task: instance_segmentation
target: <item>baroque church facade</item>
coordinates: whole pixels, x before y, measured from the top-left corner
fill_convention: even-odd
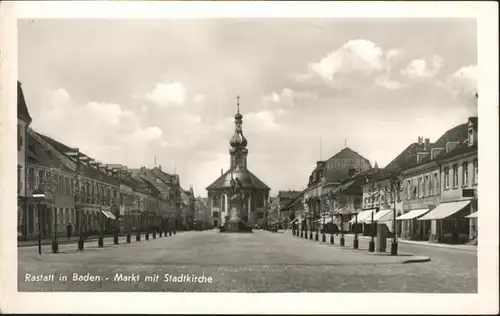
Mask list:
[[[270,188],[248,169],[247,160],[248,155],[247,140],[243,135],[242,124],[242,116],[239,110],[239,97],[237,97],[238,101],[237,106],[237,112],[235,115],[235,132],[229,143],[230,167],[225,173],[221,171],[221,176],[205,189],[207,189],[210,206],[210,216],[211,224],[215,227],[223,226],[229,219],[234,208],[238,208],[240,217],[246,226],[262,225],[267,221],[267,216]],[[234,197],[233,186],[236,181],[239,185],[242,197],[239,203],[235,203]]]

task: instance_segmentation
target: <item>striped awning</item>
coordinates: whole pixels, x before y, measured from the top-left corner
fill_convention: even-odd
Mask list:
[[[451,216],[467,207],[472,202],[469,200],[465,201],[442,203],[438,205],[438,206],[428,213],[422,217],[417,220],[433,220],[444,219]]]
[[[423,215],[430,211],[428,210],[430,209],[426,208],[424,209],[418,209],[412,210],[396,218],[396,220],[409,220],[418,218]]]
[[[358,213],[357,212],[357,217],[355,214],[349,222],[350,224],[355,223],[357,222],[358,224],[367,223],[365,222],[371,220],[371,214],[375,212],[377,210],[375,209],[368,209],[370,210],[365,210]]]
[[[107,218],[112,219],[116,219],[116,218],[112,212],[111,211],[103,210],[101,211]]]
[[[385,210],[380,210],[376,213],[374,214],[373,219],[373,220],[375,223],[380,222],[384,222],[387,220],[386,217],[391,216],[387,214],[391,212],[394,210],[388,209],[383,209]],[[371,223],[371,216],[370,216],[366,219],[365,223]]]

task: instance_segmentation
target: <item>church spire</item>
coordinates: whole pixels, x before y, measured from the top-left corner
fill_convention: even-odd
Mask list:
[[[240,113],[240,97],[239,95],[236,97],[237,101],[237,110],[235,116],[235,131],[233,136],[230,141],[230,145],[231,147],[230,151],[231,159],[231,168],[235,168],[236,166],[240,166],[246,168],[246,159],[248,151],[246,148],[247,144],[247,141],[243,134],[242,127],[242,120],[243,116]]]

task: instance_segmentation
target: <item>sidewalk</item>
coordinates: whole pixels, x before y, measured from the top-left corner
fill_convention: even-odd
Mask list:
[[[58,237],[57,239],[59,245],[70,244],[75,244],[78,242],[79,236],[72,236],[71,240],[66,237]],[[29,240],[25,241],[18,241],[17,247],[30,247],[38,245],[38,240]],[[93,235],[89,236],[85,239],[85,242],[97,241],[100,235]],[[42,245],[46,246],[47,245],[51,245],[53,239],[47,238],[42,240]],[[112,238],[115,236],[107,234],[102,237],[105,239]],[[128,233],[120,233],[118,238],[126,237]],[[131,237],[135,242],[136,233],[131,233]],[[141,240],[145,240],[145,233],[141,233]],[[150,238],[152,238],[152,233],[150,233]],[[179,234],[179,230],[175,233]],[[157,233],[157,237],[159,237],[159,233]]]
[[[409,240],[398,238],[397,241],[402,244],[410,244],[422,246],[427,246],[431,247],[444,248],[457,250],[470,251],[477,251],[477,245],[457,244],[447,244],[439,243],[424,241],[417,241]],[[366,236],[358,235],[359,240],[360,239],[371,239],[371,237],[370,236]],[[354,238],[354,234],[346,234],[343,236],[350,238]],[[391,240],[393,239],[389,238],[387,239]]]

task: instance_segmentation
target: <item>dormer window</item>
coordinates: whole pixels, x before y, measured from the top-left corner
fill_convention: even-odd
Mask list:
[[[348,172],[348,174],[350,177],[354,175],[356,173],[356,169],[354,168],[350,168]]]
[[[468,146],[473,146],[474,144],[474,131],[472,127],[469,127],[468,132]]]

